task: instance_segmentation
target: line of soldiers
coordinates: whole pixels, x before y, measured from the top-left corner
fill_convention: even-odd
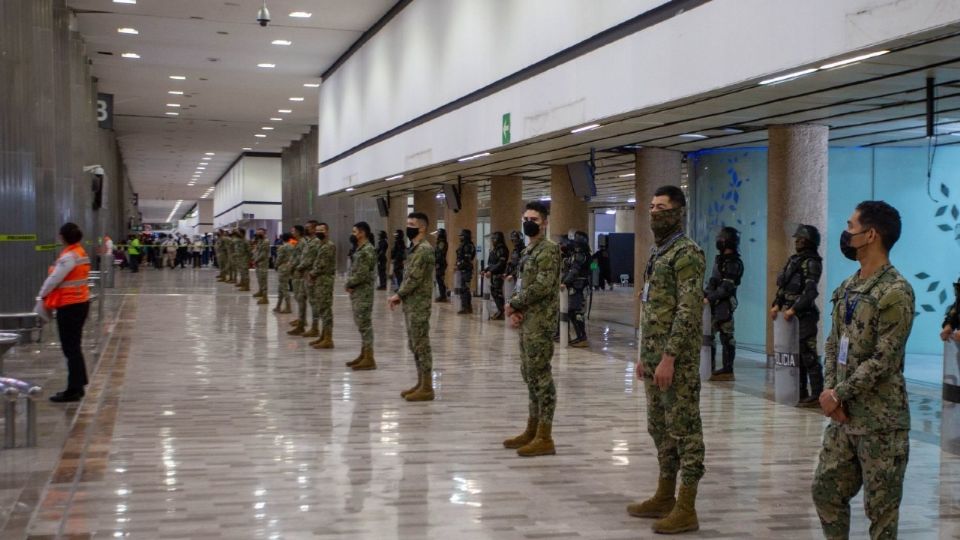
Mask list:
[[[250,281],[249,270],[253,264],[258,285],[258,290],[253,296],[259,299],[258,304],[267,304],[267,277],[270,263],[271,247],[267,238],[266,230],[262,228],[257,229],[254,237],[251,241],[246,240],[246,229],[238,228],[230,231],[221,229],[216,232],[216,242],[214,248],[220,268],[217,281],[236,284],[240,291],[250,292]]]

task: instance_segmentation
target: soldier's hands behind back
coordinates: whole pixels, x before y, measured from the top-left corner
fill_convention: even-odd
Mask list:
[[[771,320],[776,320],[777,316],[778,310],[776,307],[772,307],[770,311],[770,316]]]
[[[819,404],[825,416],[830,416],[840,407],[840,402],[834,398],[833,394],[831,389],[826,389],[819,395]]]
[[[940,333],[940,340],[945,341],[952,338],[953,330],[949,325],[943,327]]]
[[[515,328],[519,328],[523,320],[523,314],[516,311],[509,316],[510,320],[511,326]]]
[[[674,373],[674,358],[666,354],[662,354],[662,358],[655,371],[654,376],[654,383],[659,387],[661,391],[666,391],[672,384]]]

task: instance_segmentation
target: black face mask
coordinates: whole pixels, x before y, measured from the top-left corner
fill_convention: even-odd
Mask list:
[[[420,228],[408,227],[406,229],[406,236],[409,240],[413,241],[416,237],[418,237],[420,233]]]
[[[726,248],[727,248],[725,240],[721,240],[717,239],[715,244],[718,251],[722,253]]]
[[[540,225],[533,221],[524,221],[522,225],[523,233],[528,237],[533,237],[537,236],[540,232]]]
[[[355,246],[358,242],[357,237],[354,235],[350,235],[349,240],[350,243]]]
[[[857,259],[858,248],[851,245],[852,237],[864,234],[869,231],[865,230],[858,233],[851,233],[847,231],[843,231],[840,238],[840,249],[843,255],[848,259],[856,261]]]
[[[324,233],[318,232],[317,234],[316,232],[316,236],[320,241],[324,241],[326,238],[326,234]]]

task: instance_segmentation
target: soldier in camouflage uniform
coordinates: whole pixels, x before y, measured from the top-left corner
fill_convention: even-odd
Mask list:
[[[715,368],[716,346],[713,336],[719,333],[722,350],[722,367],[712,372],[710,381],[734,381],[734,362],[736,355],[736,348],[734,314],[737,304],[736,293],[744,272],[744,267],[738,251],[739,243],[739,231],[732,227],[723,227],[716,237],[717,254],[711,276],[704,291],[704,303],[710,306],[712,326],[711,331],[711,366]]]
[[[233,260],[233,233],[230,231],[223,231],[221,238],[222,248],[222,258],[218,261],[224,272],[224,283],[235,283],[236,280],[232,262]]]
[[[512,326],[520,328],[521,375],[528,388],[528,424],[523,434],[503,442],[504,448],[515,449],[522,458],[555,454],[555,446],[552,437],[552,425],[556,402],[556,392],[551,365],[554,349],[552,335],[559,313],[559,285],[560,255],[558,245],[546,238],[549,210],[542,202],[527,203],[523,218],[523,232],[531,241],[523,253],[519,280],[515,291],[504,310]]]
[[[646,266],[641,297],[642,306],[640,360],[637,365],[637,376],[643,380],[646,395],[647,427],[657,449],[659,468],[658,486],[652,498],[628,506],[627,512],[634,517],[661,518],[652,525],[654,532],[672,534],[699,529],[695,505],[698,484],[704,473],[704,445],[699,403],[701,383],[699,377],[699,350],[702,339],[702,287],[705,270],[705,259],[702,251],[683,231],[685,196],[677,186],[664,186],[656,190],[650,206],[650,220],[656,243]],[[679,493],[675,496],[678,471],[681,482]]]
[[[311,310],[311,324],[310,329],[298,334],[305,338],[319,338],[319,307],[315,289],[315,283],[310,273],[314,263],[319,246],[319,242],[316,237],[318,222],[314,220],[308,220],[306,230],[306,235],[302,241],[303,247],[301,251],[297,269],[302,277],[302,289],[301,294],[303,298],[302,304],[298,301],[301,318],[306,326],[308,303]]]
[[[786,265],[777,278],[778,290],[770,312],[772,320],[781,312],[788,322],[795,316],[799,319],[800,398],[799,407],[817,407],[818,398],[823,389],[823,376],[818,354],[817,329],[820,313],[815,303],[818,293],[818,285],[822,272],[822,259],[817,252],[820,242],[820,233],[814,226],[800,224],[794,234],[796,254],[791,256]]]
[[[293,329],[287,332],[290,335],[302,335],[305,329],[306,319],[307,297],[306,286],[303,272],[300,271],[300,264],[305,244],[304,240],[307,234],[307,228],[300,225],[295,225],[293,230],[294,242],[294,250],[291,259],[291,265],[294,299],[297,301],[298,312],[298,318],[291,322]]]
[[[365,222],[358,222],[353,227],[352,234],[357,240],[358,247],[346,283],[345,287],[350,297],[354,315],[354,320],[362,337],[362,348],[359,356],[347,365],[355,370],[376,370],[376,365],[373,348],[374,344],[374,337],[371,316],[376,277],[376,250],[371,242],[372,234],[369,225]]]
[[[292,274],[292,270],[291,265],[293,253],[295,248],[291,241],[293,237],[290,233],[283,233],[281,236],[281,244],[277,250],[277,255],[275,264],[278,276],[278,303],[273,311],[277,313],[290,313],[290,289]]]
[[[841,237],[841,250],[846,257],[859,262],[860,270],[845,280],[833,293],[832,328],[826,344],[826,389],[819,397],[819,406],[832,420],[825,430],[812,488],[812,493],[825,537],[829,539],[847,539],[849,534],[850,502],[863,485],[865,512],[871,522],[869,532],[872,539],[896,539],[898,532],[899,508],[909,452],[910,413],[903,374],[906,344],[913,324],[915,297],[911,285],[890,263],[888,255],[901,233],[900,216],[894,208],[881,201],[865,201],[858,205]]]
[[[319,338],[310,344],[314,349],[327,349],[335,347],[332,339],[333,319],[333,291],[336,269],[336,250],[334,242],[330,238],[328,224],[320,223],[317,227],[316,239],[317,247],[313,265],[309,273],[313,283],[313,293],[322,324],[322,328]]]
[[[250,244],[246,237],[246,230],[241,228],[237,230],[235,242],[234,257],[234,265],[238,273],[238,290],[245,292],[250,292],[250,276],[249,271],[252,254]]]
[[[258,285],[258,291],[252,296],[259,297],[258,304],[269,304],[268,295],[267,284],[270,256],[271,247],[266,237],[266,229],[258,228],[256,234],[253,251],[253,259]]]
[[[430,401],[434,400],[432,355],[429,338],[429,329],[433,275],[435,268],[434,250],[426,240],[427,229],[430,221],[425,214],[418,212],[408,214],[406,236],[411,241],[406,260],[406,269],[404,279],[396,294],[388,298],[388,306],[392,309],[402,301],[409,348],[414,357],[419,380],[415,386],[401,393],[401,397],[411,402]]]
[[[941,340],[946,341],[949,339],[960,342],[960,279],[954,285],[955,301],[947,310],[942,326],[940,336]]]
[[[504,320],[504,314],[505,303],[504,292],[504,277],[509,256],[509,252],[502,232],[497,231],[492,234],[492,248],[489,254],[486,267],[483,271],[484,275],[490,280],[490,294],[494,301],[497,308],[497,312],[489,316],[489,320]]]

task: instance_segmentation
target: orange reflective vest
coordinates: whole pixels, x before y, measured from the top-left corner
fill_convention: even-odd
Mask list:
[[[57,287],[44,298],[44,306],[51,311],[68,305],[77,304],[89,301],[89,288],[88,281],[90,269],[90,261],[83,247],[78,243],[67,247],[62,251],[58,260],[68,257],[76,258],[76,263],[74,267]],[[55,266],[51,266],[48,271],[48,275],[54,271]]]

